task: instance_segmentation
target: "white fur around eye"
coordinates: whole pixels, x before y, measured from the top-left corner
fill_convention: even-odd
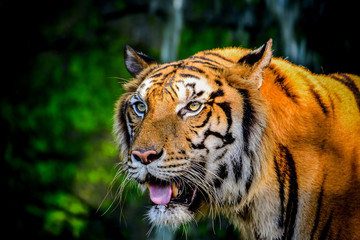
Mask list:
[[[194,78],[187,78],[180,82],[175,83],[176,85],[177,93],[180,103],[176,106],[175,110],[177,114],[189,116],[194,116],[198,114],[203,110],[204,104],[208,99],[213,90],[205,78],[196,79]],[[193,102],[197,102],[201,103],[200,108],[195,111],[192,111],[186,107]],[[197,95],[201,92],[201,96]]]
[[[151,78],[147,78],[149,79],[145,79],[141,84],[137,90],[137,95],[138,93],[139,98],[144,99],[145,99],[146,95],[146,94],[148,90],[152,85],[153,84],[152,80],[154,79]]]

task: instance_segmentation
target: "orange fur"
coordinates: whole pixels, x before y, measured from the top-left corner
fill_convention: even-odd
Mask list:
[[[240,231],[244,238],[287,239],[360,239],[360,77],[348,74],[317,75],[304,68],[279,58],[272,58],[270,40],[265,46],[254,51],[238,48],[227,48],[200,52],[192,57],[178,62],[158,65],[151,61],[148,66],[141,60],[143,71],[125,86],[129,93],[117,102],[114,127],[125,164],[134,169],[131,151],[151,149],[160,152],[165,149],[166,155],[161,168],[183,164],[182,172],[195,163],[206,168],[203,179],[187,177],[201,185],[206,185],[202,190],[206,198],[201,200],[201,208],[225,214]],[[180,94],[175,88],[192,76],[196,79],[205,79],[207,88],[211,89],[214,99],[204,103],[204,108],[196,115],[182,116],[182,110],[174,114],[182,103],[180,95],[189,100],[192,93],[189,87]],[[135,93],[142,95],[149,109],[143,119],[136,117],[128,102]],[[218,144],[223,140],[224,157],[232,151],[228,158],[209,160],[217,154],[209,147]],[[242,123],[242,140],[231,138],[238,135],[234,127],[237,123]],[[208,155],[199,152],[201,135]],[[131,140],[127,140],[129,120],[133,126]],[[170,177],[154,176],[170,182],[174,180]],[[210,128],[217,124],[216,133]],[[137,182],[149,181],[138,177]],[[173,177],[182,178],[186,172]],[[137,55],[128,49],[128,55]],[[238,156],[242,164],[235,162]],[[224,185],[228,181],[233,188]],[[234,144],[243,144],[239,149]],[[206,142],[208,136],[213,137]]]

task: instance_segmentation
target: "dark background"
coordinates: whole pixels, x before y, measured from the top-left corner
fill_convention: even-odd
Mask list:
[[[37,239],[145,239],[149,228],[144,217],[148,196],[142,196],[134,185],[126,189],[121,205],[116,195],[123,176],[117,176],[117,153],[111,132],[114,102],[122,93],[121,83],[130,77],[124,68],[123,53],[124,44],[128,44],[164,62],[185,58],[201,50],[228,46],[259,47],[271,37],[274,41],[274,56],[285,57],[290,61],[305,66],[318,73],[347,72],[359,74],[359,34],[358,5],[357,1],[283,0],[245,0],[241,1],[219,0],[206,1],[174,0],[129,0],[31,1],[10,0],[0,1],[1,99],[1,151],[4,180],[2,212],[4,235],[14,240],[23,237],[33,237]],[[218,218],[213,221],[204,221],[187,226],[187,239],[231,239],[237,234],[225,219]],[[184,228],[167,237],[175,239],[185,239]],[[149,239],[161,239],[161,232],[152,231]]]

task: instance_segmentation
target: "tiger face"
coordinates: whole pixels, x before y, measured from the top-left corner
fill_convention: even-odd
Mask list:
[[[114,129],[121,154],[123,171],[129,179],[135,180],[143,190],[149,189],[150,197],[153,203],[147,215],[151,223],[157,226],[166,225],[175,227],[190,221],[202,212],[208,211],[213,212],[230,205],[238,204],[245,205],[260,178],[263,167],[261,143],[266,133],[266,106],[259,92],[262,81],[262,72],[271,60],[271,41],[255,51],[245,51],[242,57],[237,61],[223,57],[215,51],[205,51],[181,61],[164,64],[159,64],[153,59],[126,46],[125,51],[125,61],[127,69],[135,78],[125,86],[127,91],[116,105],[116,109]]]

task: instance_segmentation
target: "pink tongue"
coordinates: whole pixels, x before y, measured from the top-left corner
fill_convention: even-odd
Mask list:
[[[150,190],[150,197],[152,201],[156,204],[160,205],[164,205],[168,204],[171,198],[172,194],[172,190],[171,185],[166,185],[150,184],[149,188]]]

